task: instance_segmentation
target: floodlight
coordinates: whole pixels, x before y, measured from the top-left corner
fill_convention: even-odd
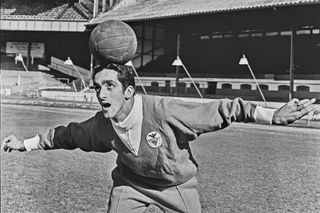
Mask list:
[[[144,85],[143,85],[141,80],[133,64],[131,60],[126,63],[124,64],[127,66],[133,67],[132,68],[140,84],[145,95],[147,95],[146,89],[145,89]]]
[[[15,61],[18,61],[23,62],[23,58],[21,53],[20,52],[17,56],[16,54]]]
[[[179,57],[178,55],[177,57],[172,64],[172,66],[183,66],[183,64],[180,58]]]
[[[133,67],[133,64],[131,60],[126,63],[125,64],[126,66],[130,66]]]
[[[68,57],[67,60],[65,60],[64,64],[67,65],[73,65],[73,63],[70,57]]]
[[[239,64],[240,65],[246,65],[248,68],[252,76],[255,81],[257,87],[262,98],[265,103],[266,101],[266,100],[262,92],[258,82],[255,76],[249,63],[246,57],[245,58],[245,54],[242,55],[244,56],[240,59]]]
[[[15,59],[15,63],[17,63],[17,61],[20,61],[22,64],[26,72],[27,71],[28,73],[28,70],[25,64],[24,63],[23,58],[21,53],[17,54],[19,55],[16,55]]]
[[[86,89],[87,85],[83,77],[77,68],[72,61],[70,57],[68,57],[67,60],[64,61],[64,65],[69,65],[73,66],[73,68],[77,73],[79,76],[81,80],[81,82],[83,86],[84,89]]]
[[[243,57],[240,59],[239,64],[240,65],[248,65],[249,64],[247,59],[243,53]]]
[[[184,65],[182,61],[179,57],[178,55],[177,57],[172,64],[174,66],[182,66],[188,76],[195,88],[201,98],[203,98],[203,97],[200,91],[195,83],[187,69]]]

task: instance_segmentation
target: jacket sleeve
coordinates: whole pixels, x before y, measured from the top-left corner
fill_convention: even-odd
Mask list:
[[[233,99],[235,100],[223,99],[205,103],[200,103],[188,102],[177,100],[172,99],[167,102],[164,107],[167,114],[166,116],[170,124],[181,130],[185,133],[192,133],[198,135],[202,133],[209,132],[217,130],[222,129],[228,126],[233,122],[255,122],[254,113],[255,113],[256,105],[248,102],[245,102],[239,98]]]
[[[79,148],[85,151],[107,152],[111,150],[110,143],[109,143],[112,138],[112,130],[108,124],[107,120],[97,113],[95,116],[83,122],[78,123],[74,122],[70,123],[66,126],[60,126],[53,128],[49,129],[43,133],[39,133],[40,139],[39,145],[41,149],[47,150],[50,149],[74,149]],[[110,133],[108,136],[108,128]]]

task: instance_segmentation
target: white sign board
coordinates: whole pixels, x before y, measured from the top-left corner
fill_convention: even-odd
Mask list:
[[[6,42],[6,53],[10,54],[14,54],[19,55],[17,54],[21,53],[21,55],[26,57],[28,53],[28,42]],[[35,42],[31,43],[31,49],[30,56],[34,58],[43,58],[44,56],[44,51],[45,47],[44,43],[33,43]]]

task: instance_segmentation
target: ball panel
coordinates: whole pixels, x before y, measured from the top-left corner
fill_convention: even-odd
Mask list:
[[[111,49],[127,47],[134,45],[135,38],[131,37],[114,37],[114,39],[105,39],[96,43],[97,45],[97,50]]]
[[[128,34],[124,32],[113,32],[115,31],[107,32],[103,32],[99,31],[95,36],[94,40],[98,42],[105,39],[111,39],[115,37],[128,36],[133,36],[133,34]],[[107,33],[107,38],[106,36]]]

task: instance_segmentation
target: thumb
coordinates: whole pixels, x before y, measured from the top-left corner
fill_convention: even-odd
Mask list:
[[[4,142],[1,144],[1,151],[2,149],[5,153],[7,151],[9,147],[8,146],[6,141],[2,141]]]

